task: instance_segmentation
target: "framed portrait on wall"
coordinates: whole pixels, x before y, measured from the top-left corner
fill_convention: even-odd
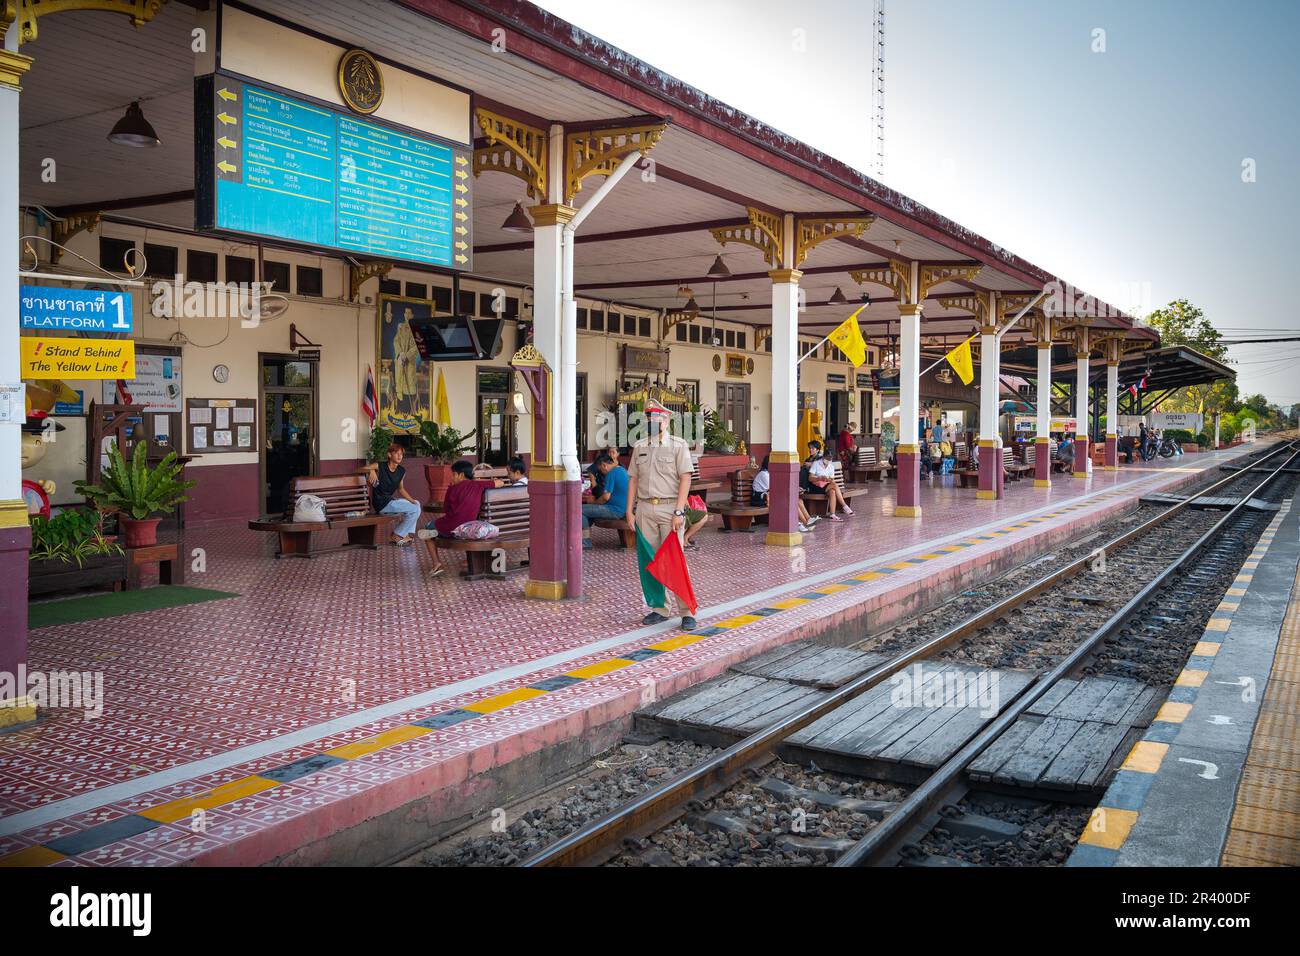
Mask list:
[[[434,301],[390,295],[379,295],[377,306],[377,378],[378,406],[377,423],[397,432],[406,433],[418,430],[418,420],[432,418],[433,386],[433,366],[420,356],[410,322],[435,318],[436,309]]]

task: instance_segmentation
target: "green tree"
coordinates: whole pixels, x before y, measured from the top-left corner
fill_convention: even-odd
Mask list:
[[[1222,335],[1204,315],[1203,311],[1185,299],[1176,299],[1163,308],[1156,309],[1145,318],[1146,322],[1160,333],[1162,346],[1185,345],[1222,362],[1226,357],[1229,348],[1221,343]]]
[[[1228,347],[1221,342],[1222,335],[1205,316],[1202,310],[1185,299],[1177,299],[1149,314],[1144,321],[1160,333],[1162,347],[1184,345],[1219,361],[1226,361]],[[1171,410],[1205,414],[1208,418],[1217,412],[1231,411],[1237,407],[1237,386],[1229,381],[1186,387],[1179,390],[1167,399],[1165,405]]]

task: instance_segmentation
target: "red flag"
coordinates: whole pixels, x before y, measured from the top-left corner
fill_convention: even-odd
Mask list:
[[[650,574],[688,606],[692,616],[699,608],[690,579],[683,550],[677,534],[673,533],[668,535],[653,559],[646,567]]]
[[[119,378],[116,382],[115,391],[118,404],[133,404],[132,396],[127,387],[126,381]]]
[[[369,424],[373,429],[376,416],[376,391],[371,367],[368,365],[362,400],[362,410],[369,420]]]

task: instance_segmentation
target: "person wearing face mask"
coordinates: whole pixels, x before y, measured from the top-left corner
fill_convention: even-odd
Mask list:
[[[683,439],[668,432],[669,410],[654,402],[647,404],[645,412],[649,427],[649,436],[633,445],[628,470],[626,517],[627,527],[639,531],[656,555],[668,535],[676,535],[683,544],[687,505],[693,469],[689,446]],[[653,625],[669,619],[668,599],[666,593],[663,604],[650,610],[642,621],[642,625]],[[697,626],[691,609],[674,595],[673,601],[681,618],[682,629],[690,631]]]
[[[841,521],[836,509],[842,509],[845,514],[850,516],[854,513],[840,493],[839,489],[834,480],[834,467],[832,458],[824,455],[821,443],[817,441],[809,442],[810,455],[808,462],[808,482],[816,492],[824,493],[827,497],[827,516],[830,521]]]

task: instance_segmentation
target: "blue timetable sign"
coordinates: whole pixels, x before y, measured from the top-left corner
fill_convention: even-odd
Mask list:
[[[206,165],[210,172],[200,187],[196,208],[199,228],[282,239],[309,246],[469,270],[472,252],[470,185],[473,156],[467,149],[217,74],[197,80],[196,105],[210,107],[210,114],[197,116],[200,173]]]
[[[129,293],[117,291],[70,289],[29,285],[21,285],[19,294],[20,328],[44,331],[83,331],[103,333],[130,333],[133,327],[132,297]]]

